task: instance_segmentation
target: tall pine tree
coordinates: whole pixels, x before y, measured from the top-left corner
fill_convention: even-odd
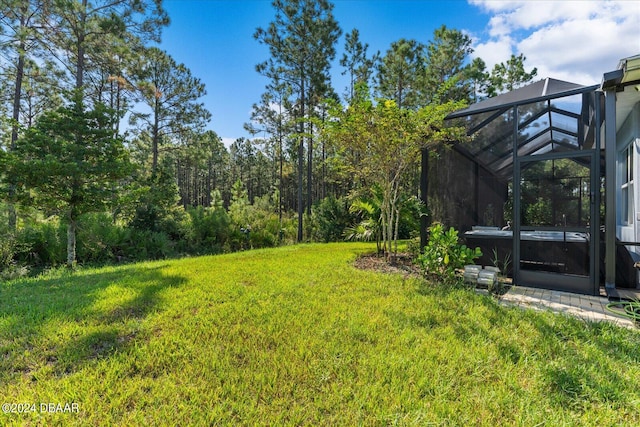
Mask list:
[[[308,130],[305,125],[312,105],[318,100],[309,95],[323,92],[318,89],[327,84],[330,63],[335,56],[335,45],[341,33],[339,26],[332,13],[333,5],[326,0],[274,0],[272,4],[276,12],[275,18],[266,29],[258,28],[253,36],[260,42],[268,46],[271,56],[267,61],[257,65],[257,71],[273,80],[279,79],[291,86],[294,94],[295,113],[299,124],[297,140],[298,182],[298,242],[303,240],[303,225],[304,203],[303,193],[304,183],[304,143]]]

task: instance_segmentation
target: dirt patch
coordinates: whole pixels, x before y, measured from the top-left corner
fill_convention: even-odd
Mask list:
[[[355,267],[362,270],[374,271],[383,273],[402,274],[406,276],[419,277],[422,275],[419,267],[413,263],[412,258],[409,254],[398,254],[394,262],[387,262],[384,257],[373,254],[366,254],[357,258],[354,263]]]

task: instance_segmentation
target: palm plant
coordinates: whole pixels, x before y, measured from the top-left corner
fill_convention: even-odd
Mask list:
[[[379,254],[383,252],[381,241],[382,232],[381,217],[382,195],[379,187],[375,186],[371,189],[370,196],[366,197],[362,197],[354,200],[349,209],[349,212],[357,215],[360,221],[349,227],[345,228],[344,236],[347,241],[371,241],[375,239],[377,246],[377,253]]]

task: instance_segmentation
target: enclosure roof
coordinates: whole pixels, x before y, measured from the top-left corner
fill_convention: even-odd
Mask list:
[[[445,119],[453,119],[501,109],[540,101],[559,97],[568,96],[587,91],[596,89],[600,85],[590,86],[585,86],[573,83],[549,78],[547,78],[528,85],[494,97],[476,103],[463,110],[459,110],[448,115]]]
[[[513,176],[514,156],[514,149],[518,156],[540,155],[585,149],[592,146],[594,139],[593,121],[594,99],[589,94],[597,89],[600,85],[586,86],[554,79],[548,78],[483,101],[449,115],[445,118],[452,124],[466,126],[467,134],[472,138],[454,144],[457,150],[501,179],[509,179]],[[567,101],[578,96],[581,102]]]

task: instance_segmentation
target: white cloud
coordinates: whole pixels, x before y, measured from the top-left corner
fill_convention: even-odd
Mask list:
[[[475,44],[473,56],[482,58],[485,62],[488,70],[490,71],[495,64],[506,61],[511,56],[513,49],[513,41],[508,37],[504,37],[477,44]]]
[[[221,137],[221,140],[224,145],[228,150],[232,144],[237,140],[237,138],[227,137]]]
[[[473,4],[491,15],[486,31],[488,39],[477,39],[475,55],[486,61],[489,70],[495,64],[507,60],[511,54],[524,54],[527,59],[525,65],[528,70],[536,66],[540,78],[551,77],[583,84],[596,84],[600,82],[603,73],[615,69],[619,59],[640,53],[640,2],[604,0],[598,1],[514,1],[469,0]]]
[[[239,139],[238,137],[222,137],[220,138],[223,144],[227,149],[227,150],[230,149],[231,145]],[[255,143],[260,143],[261,139],[262,138],[254,137],[246,137],[246,136],[242,138],[244,138],[249,140]]]

